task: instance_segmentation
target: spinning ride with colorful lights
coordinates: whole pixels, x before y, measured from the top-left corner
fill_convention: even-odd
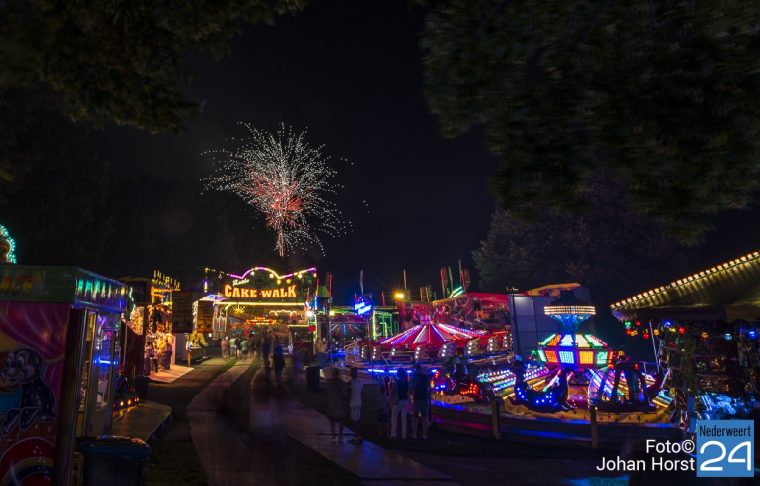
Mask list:
[[[431,363],[465,354],[504,353],[509,351],[509,331],[496,331],[472,330],[448,324],[433,322],[429,316],[420,316],[421,322],[394,336],[376,341],[367,340],[346,347],[347,359],[352,365],[359,366],[364,364],[375,365],[420,362]]]
[[[536,353],[539,360],[546,363],[551,367],[570,367],[576,372],[583,370],[604,367],[623,355],[621,351],[612,350],[604,341],[590,334],[583,334],[578,332],[579,326],[595,314],[595,308],[577,299],[571,291],[561,291],[560,297],[544,308],[544,313],[559,322],[561,326],[561,332],[551,335],[539,344]]]
[[[668,407],[670,399],[659,394],[665,376],[652,377],[642,372],[640,364],[626,360],[622,351],[612,349],[602,340],[591,334],[579,332],[579,326],[589,318],[595,315],[595,308],[577,299],[571,291],[562,291],[559,297],[544,308],[545,314],[560,323],[561,330],[540,342],[533,354],[536,363],[525,365],[519,360],[510,368],[496,369],[492,367],[481,370],[475,377],[482,386],[491,386],[496,394],[509,399],[508,405],[524,406],[532,412],[553,414],[567,412],[586,413],[590,402],[602,410],[614,413],[655,411],[655,406]]]

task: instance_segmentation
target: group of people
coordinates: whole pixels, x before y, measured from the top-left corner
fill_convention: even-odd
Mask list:
[[[253,348],[253,334],[248,339],[241,336],[234,337],[226,336],[221,340],[221,348],[223,357],[228,358],[234,358],[243,360],[248,359],[250,349]]]
[[[164,338],[155,337],[148,339],[145,349],[146,367],[149,372],[157,373],[159,370],[159,366],[164,369],[170,369],[173,352],[173,348],[171,338],[168,337]]]
[[[403,440],[407,439],[408,418],[411,414],[411,435],[414,440],[418,435],[423,439],[427,439],[430,422],[430,378],[422,369],[417,363],[410,378],[408,372],[402,368],[397,369],[395,377],[385,376],[378,395],[378,409],[377,422],[380,436],[395,439],[400,435]],[[360,429],[363,383],[358,377],[358,368],[350,368],[350,381],[347,383],[340,379],[340,372],[338,368],[330,368],[329,376],[326,383],[327,401],[327,416],[331,423],[332,442],[342,442],[344,425],[349,422],[355,430],[355,438],[350,442],[361,443]],[[335,435],[337,427],[339,434]]]
[[[223,357],[247,360],[248,358],[255,359],[260,356],[267,371],[271,366],[274,370],[276,383],[282,383],[282,375],[285,365],[284,349],[277,335],[258,335],[252,334],[247,338],[240,336],[225,336],[221,341],[221,349]],[[270,364],[270,354],[272,359]]]

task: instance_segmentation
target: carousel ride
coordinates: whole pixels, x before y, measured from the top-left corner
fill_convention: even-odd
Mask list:
[[[453,362],[458,356],[480,356],[500,359],[506,361],[507,353],[511,351],[511,338],[508,330],[489,331],[464,328],[450,324],[436,322],[429,316],[419,316],[419,321],[407,329],[393,336],[376,340],[365,339],[345,346],[347,364],[371,372],[386,372],[382,368],[411,366],[416,363],[425,364],[430,370],[436,370],[448,362]]]
[[[589,421],[590,407],[602,412],[600,421],[639,423],[667,422],[671,398],[661,391],[667,376],[662,370],[652,375],[645,373],[642,364],[628,360],[622,351],[611,348],[608,344],[591,334],[579,332],[579,326],[595,314],[595,308],[579,300],[569,291],[562,291],[559,298],[544,308],[544,314],[559,322],[560,330],[540,342],[528,361],[523,361],[520,357],[504,362],[488,359],[473,359],[467,365],[467,370],[455,368],[454,373],[439,369],[434,375],[433,386],[441,401],[448,404],[477,403],[493,400],[503,401],[505,412],[509,415],[528,417],[547,417]]]

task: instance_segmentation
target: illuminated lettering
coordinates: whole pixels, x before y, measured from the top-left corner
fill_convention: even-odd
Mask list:
[[[266,298],[298,298],[297,285],[292,285],[285,287],[274,289],[270,289],[260,290],[248,288],[241,288],[235,287],[234,284],[225,284],[223,288],[223,295],[228,298],[245,298],[249,299]],[[2,291],[2,286],[8,284],[3,281],[0,284],[0,291]]]

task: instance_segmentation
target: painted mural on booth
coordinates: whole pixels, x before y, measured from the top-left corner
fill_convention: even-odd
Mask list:
[[[0,484],[50,484],[52,480],[57,421],[60,409],[60,394],[62,389],[66,331],[70,305],[53,303],[0,302]]]

